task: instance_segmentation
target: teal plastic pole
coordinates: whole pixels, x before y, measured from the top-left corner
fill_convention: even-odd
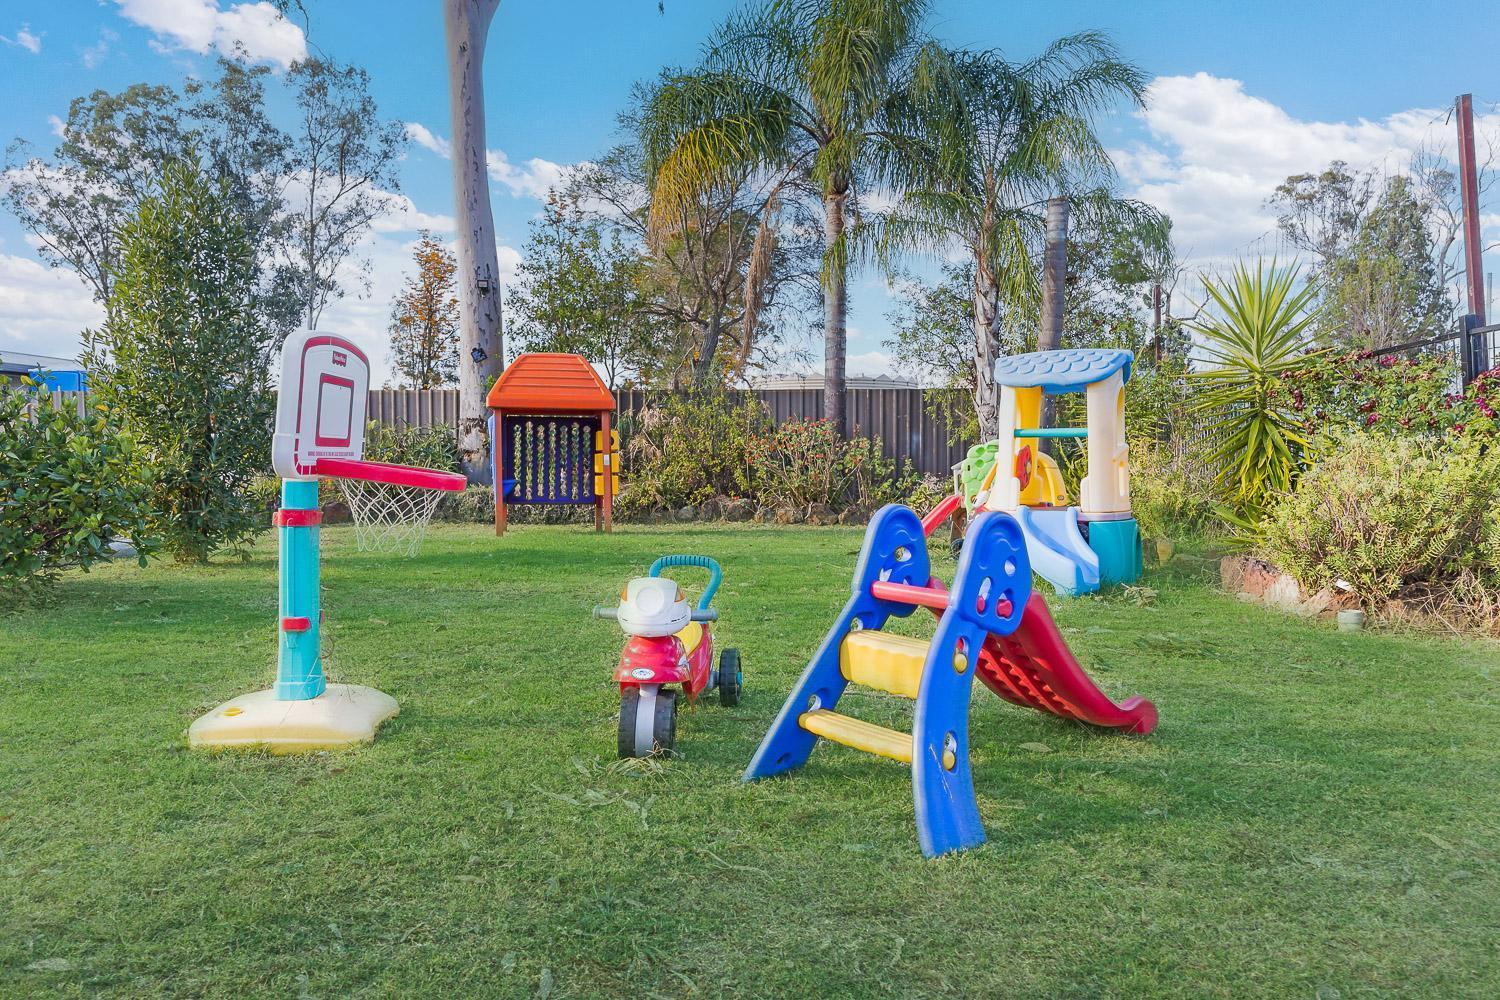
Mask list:
[[[279,657],[275,692],[278,700],[309,700],[323,693],[326,687],[320,654],[319,524],[283,526],[279,528],[280,619],[279,623]],[[318,481],[283,480],[282,487],[282,511],[318,511]]]
[[[1014,430],[1013,436],[1017,438],[1086,438],[1088,434],[1087,428],[1031,428]]]

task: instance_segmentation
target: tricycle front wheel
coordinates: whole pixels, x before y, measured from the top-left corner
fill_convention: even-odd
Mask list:
[[[618,754],[620,758],[642,758],[657,754],[670,755],[674,749],[677,702],[677,692],[662,690],[660,685],[627,686],[622,692],[618,732]]]

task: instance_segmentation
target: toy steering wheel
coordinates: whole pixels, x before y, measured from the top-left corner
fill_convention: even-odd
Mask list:
[[[1024,491],[1031,482],[1033,474],[1033,463],[1031,446],[1027,445],[1022,447],[1016,455],[1014,473],[1019,483],[1019,488]]]

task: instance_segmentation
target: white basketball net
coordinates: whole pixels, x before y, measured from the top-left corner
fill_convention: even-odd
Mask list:
[[[353,479],[339,478],[336,483],[353,516],[357,547],[362,551],[377,551],[413,557],[417,554],[441,496],[441,491]]]

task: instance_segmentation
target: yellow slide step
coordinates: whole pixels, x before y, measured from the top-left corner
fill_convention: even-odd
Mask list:
[[[799,715],[799,724],[809,732],[849,747],[910,764],[913,756],[913,739],[910,735],[824,709],[814,709]],[[954,754],[945,748],[943,756],[944,767],[951,769],[955,762]]]
[[[910,699],[916,699],[923,667],[927,656],[929,643],[923,640],[872,630],[849,632],[841,645],[840,656],[841,673],[848,681]]]

